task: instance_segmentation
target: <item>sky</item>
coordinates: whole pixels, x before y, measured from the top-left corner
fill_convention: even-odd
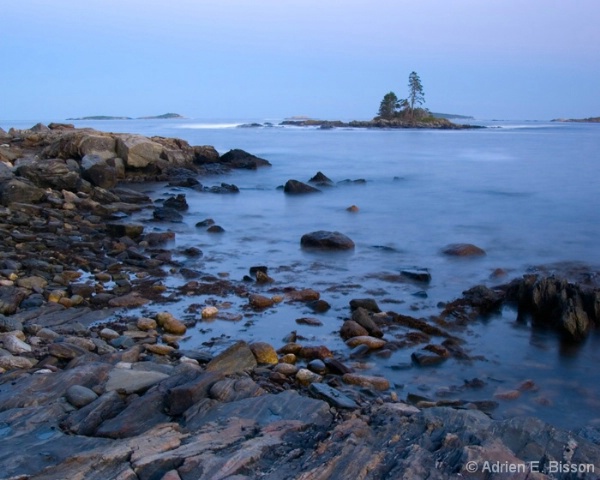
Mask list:
[[[417,71],[424,88],[426,107],[435,112],[469,115],[479,119],[538,119],[600,117],[600,1],[594,0],[220,0],[0,0],[0,119],[41,121],[95,115],[145,116],[173,112],[192,118],[221,119],[278,119],[298,115],[322,119],[365,120],[376,115],[382,97],[391,90],[401,98],[408,96],[408,75]]]

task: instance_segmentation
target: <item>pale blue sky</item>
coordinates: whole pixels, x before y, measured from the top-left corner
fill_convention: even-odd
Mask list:
[[[366,0],[168,0],[2,0],[0,11],[0,119],[61,120],[65,118],[98,114],[136,116],[175,112],[194,118],[280,118],[299,114],[328,119],[368,119],[375,115],[382,96],[391,90],[401,97],[406,96],[408,75],[413,69],[421,76],[427,107],[434,111],[465,114],[484,119],[541,119],[600,116],[600,0]]]

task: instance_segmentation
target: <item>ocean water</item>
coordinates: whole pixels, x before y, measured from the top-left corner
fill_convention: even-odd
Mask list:
[[[382,309],[424,318],[440,312],[439,302],[451,301],[476,284],[496,285],[521,276],[534,266],[562,263],[590,265],[600,271],[600,187],[600,125],[533,122],[474,122],[490,128],[460,131],[335,129],[292,127],[236,128],[237,121],[148,120],[140,121],[80,121],[75,124],[108,131],[183,138],[193,145],[213,145],[221,154],[238,147],[272,162],[272,167],[200,179],[205,186],[231,182],[240,188],[240,194],[219,195],[166,187],[162,184],[138,186],[158,200],[184,192],[190,207],[182,224],[152,224],[148,211],[135,219],[155,229],[171,229],[176,232],[176,249],[195,246],[204,252],[202,259],[179,259],[189,268],[239,281],[253,265],[267,265],[274,284],[249,288],[257,293],[268,294],[271,287],[315,288],[332,307],[327,313],[315,314],[302,305],[284,303],[258,314],[245,309],[245,298],[187,297],[168,308],[185,318],[190,304],[215,304],[232,318],[198,322],[181,348],[202,347],[217,351],[237,339],[268,341],[278,348],[284,336],[294,330],[309,344],[326,344],[341,358],[347,358],[350,349],[338,338],[339,327],[350,314],[348,302],[354,298],[374,297]],[[419,368],[410,364],[411,349],[400,349],[386,359],[374,355],[350,362],[368,374],[382,374],[392,381],[401,399],[411,392],[434,399],[493,399],[497,393],[514,389],[524,381],[532,379],[536,387],[513,400],[500,400],[495,417],[533,414],[564,428],[575,428],[588,423],[600,423],[600,337],[594,334],[580,347],[566,350],[553,332],[537,331],[516,323],[516,313],[507,307],[500,315],[474,324],[461,334],[466,340],[465,349],[482,360],[467,362],[451,360],[436,368]],[[300,249],[300,236],[314,230],[339,230],[357,243],[354,252],[326,253],[308,252]],[[288,179],[306,181],[320,170],[337,184],[314,195],[287,197],[280,188]],[[440,254],[445,245],[462,242],[475,244],[488,252],[485,257],[456,259]],[[427,269],[433,278],[429,284],[409,282],[398,274],[406,268]],[[195,223],[210,217],[226,231],[217,236],[195,227]],[[296,324],[295,319],[310,316],[324,323],[320,328]],[[464,380],[483,379],[485,388],[463,391]],[[166,281],[170,287],[182,285],[188,281],[175,273]],[[507,273],[499,279],[491,274],[498,268]],[[360,210],[352,214],[345,209],[355,204]]]

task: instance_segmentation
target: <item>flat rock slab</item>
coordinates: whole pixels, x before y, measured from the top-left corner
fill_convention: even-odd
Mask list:
[[[312,383],[309,388],[309,392],[315,397],[319,399],[324,400],[332,406],[337,408],[348,409],[353,409],[358,407],[355,401],[338,390],[323,383]]]
[[[151,386],[169,377],[169,375],[164,373],[149,371],[132,370],[116,368],[110,374],[105,387],[105,391],[117,391],[122,393],[129,394],[143,391],[147,389]]]
[[[309,426],[319,426],[324,427],[329,426],[333,418],[329,410],[329,405],[323,401],[302,396],[290,389],[279,394],[269,394],[244,399],[229,403],[219,404],[188,419],[186,429],[193,431],[210,422],[221,422],[233,417],[252,420],[260,426],[265,426],[283,420],[287,421],[298,420]]]

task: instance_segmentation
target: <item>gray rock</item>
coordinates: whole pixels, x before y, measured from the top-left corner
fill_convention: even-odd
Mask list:
[[[140,135],[122,134],[117,137],[116,142],[116,149],[117,155],[124,160],[128,168],[144,168],[160,161],[164,147],[158,143],[154,142],[147,138]]]
[[[370,312],[376,313],[380,313],[381,311],[375,299],[369,298],[363,299],[353,299],[349,302],[351,310],[355,310],[359,308],[362,308]]]
[[[95,392],[88,388],[80,385],[72,385],[66,392],[65,396],[68,402],[75,407],[80,408],[85,406],[89,404],[98,398],[98,396]]]
[[[0,332],[23,331],[23,323],[11,317],[7,317],[0,313]],[[4,310],[2,306],[4,301],[3,296],[5,292],[7,287],[0,289],[0,311]],[[6,303],[3,304],[6,305]]]
[[[215,372],[207,372],[202,374],[193,380],[170,389],[166,397],[165,402],[166,410],[170,415],[174,416],[182,414],[192,406],[203,398],[207,398],[210,390],[213,385],[222,378],[222,374]]]
[[[0,334],[0,341],[3,345],[5,349],[9,351],[12,354],[18,354],[27,353],[32,351],[32,347],[28,344],[12,334]]]
[[[106,189],[110,189],[116,186],[118,179],[117,170],[114,166],[109,164],[107,160],[98,155],[88,154],[83,157],[81,164],[82,177],[90,182],[92,185]]]
[[[145,391],[153,385],[169,377],[169,375],[163,373],[151,371],[140,371],[127,369],[115,368],[110,374],[105,387],[105,391],[116,391],[122,393],[128,394]]]
[[[353,409],[358,407],[355,401],[338,390],[323,383],[312,383],[309,387],[309,391],[314,397],[325,401],[330,405],[336,408],[347,409]]]
[[[67,431],[79,435],[90,436],[94,435],[99,426],[105,421],[114,417],[124,409],[126,405],[124,401],[116,391],[112,391],[103,394],[95,400],[79,409],[73,412],[61,422],[61,427]]]
[[[38,203],[45,197],[45,190],[36,186],[30,180],[19,178],[13,178],[11,179],[0,182],[0,204],[7,206],[13,203]]]

